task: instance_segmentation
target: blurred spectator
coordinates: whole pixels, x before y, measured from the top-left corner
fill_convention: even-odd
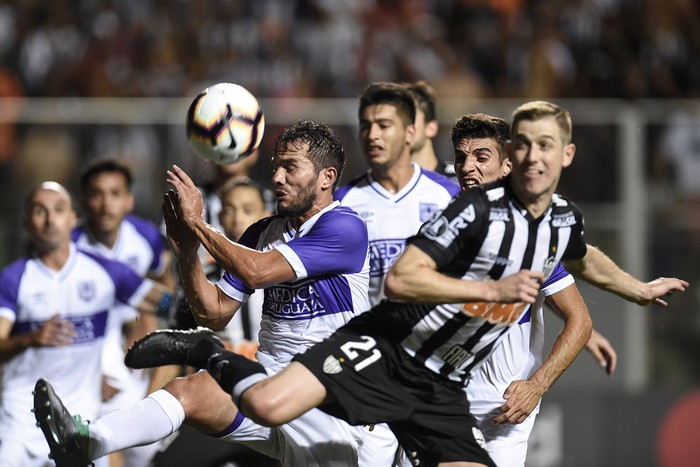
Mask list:
[[[472,78],[464,84],[483,83],[483,94],[495,97],[661,97],[682,96],[700,77],[700,13],[694,0],[651,0],[644,2],[617,0],[542,2],[519,0],[414,0],[408,1],[386,0],[339,1],[319,0],[236,2],[224,0],[165,2],[159,0],[20,2],[0,1],[0,65],[17,71],[30,96],[55,95],[126,96],[181,96],[205,83],[234,80],[261,96],[354,97],[366,83],[377,80],[410,81],[428,79],[435,84],[459,74]],[[459,85],[451,87],[457,95],[466,95]],[[528,78],[528,68],[539,79]]]

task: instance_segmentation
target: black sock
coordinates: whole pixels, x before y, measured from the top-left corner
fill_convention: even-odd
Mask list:
[[[234,387],[247,378],[257,374],[261,376],[260,378],[253,378],[249,385],[243,388],[236,388],[237,392],[241,393],[251,385],[258,381],[267,377],[267,374],[262,365],[238,354],[226,350],[222,350],[211,355],[207,362],[207,369],[212,376],[227,393],[232,394]],[[239,401],[235,400],[236,404]]]

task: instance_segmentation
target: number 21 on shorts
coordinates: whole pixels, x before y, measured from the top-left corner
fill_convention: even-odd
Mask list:
[[[357,350],[369,353],[371,349],[371,353],[355,364],[354,368],[356,372],[360,371],[381,358],[381,354],[380,350],[376,348],[376,342],[371,336],[361,336],[362,341],[348,341],[339,347],[351,362],[362,356]]]

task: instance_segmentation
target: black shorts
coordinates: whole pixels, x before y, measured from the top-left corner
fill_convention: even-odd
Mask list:
[[[418,363],[397,345],[370,331],[372,327],[369,317],[361,316],[354,319],[327,339],[295,358],[312,372],[334,397],[335,402],[318,407],[323,411],[355,425],[387,423],[411,459],[419,458],[422,466],[435,465],[439,462],[460,461],[476,462],[495,467],[485,448],[485,441],[469,411],[469,405],[462,387],[439,376]]]

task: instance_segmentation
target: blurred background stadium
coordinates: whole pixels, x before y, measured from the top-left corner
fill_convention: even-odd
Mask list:
[[[620,358],[617,374],[607,378],[588,355],[582,355],[546,396],[531,444],[529,466],[700,465],[696,423],[700,410],[697,395],[700,372],[700,93],[700,8],[696,0],[238,0],[0,0],[0,237],[2,265],[17,257],[25,246],[20,221],[21,199],[32,185],[51,178],[77,192],[77,171],[90,158],[109,155],[125,159],[135,168],[137,212],[158,222],[166,166],[179,163],[203,183],[213,172],[190,151],[184,135],[184,115],[191,98],[203,87],[222,81],[241,83],[259,97],[268,123],[255,178],[268,180],[270,148],[279,129],[303,117],[329,122],[342,136],[350,160],[344,178],[365,169],[356,138],[356,97],[365,84],[376,80],[428,81],[436,88],[441,129],[435,145],[442,158],[450,159],[449,127],[460,114],[480,111],[505,117],[524,100],[546,97],[571,109],[577,154],[573,167],[564,175],[561,191],[577,200],[586,215],[588,242],[600,246],[627,270],[642,278],[673,275],[691,281],[689,292],[672,298],[670,308],[640,308],[581,285],[597,328],[615,344]],[[548,329],[550,342],[558,329],[558,322],[550,318]]]

